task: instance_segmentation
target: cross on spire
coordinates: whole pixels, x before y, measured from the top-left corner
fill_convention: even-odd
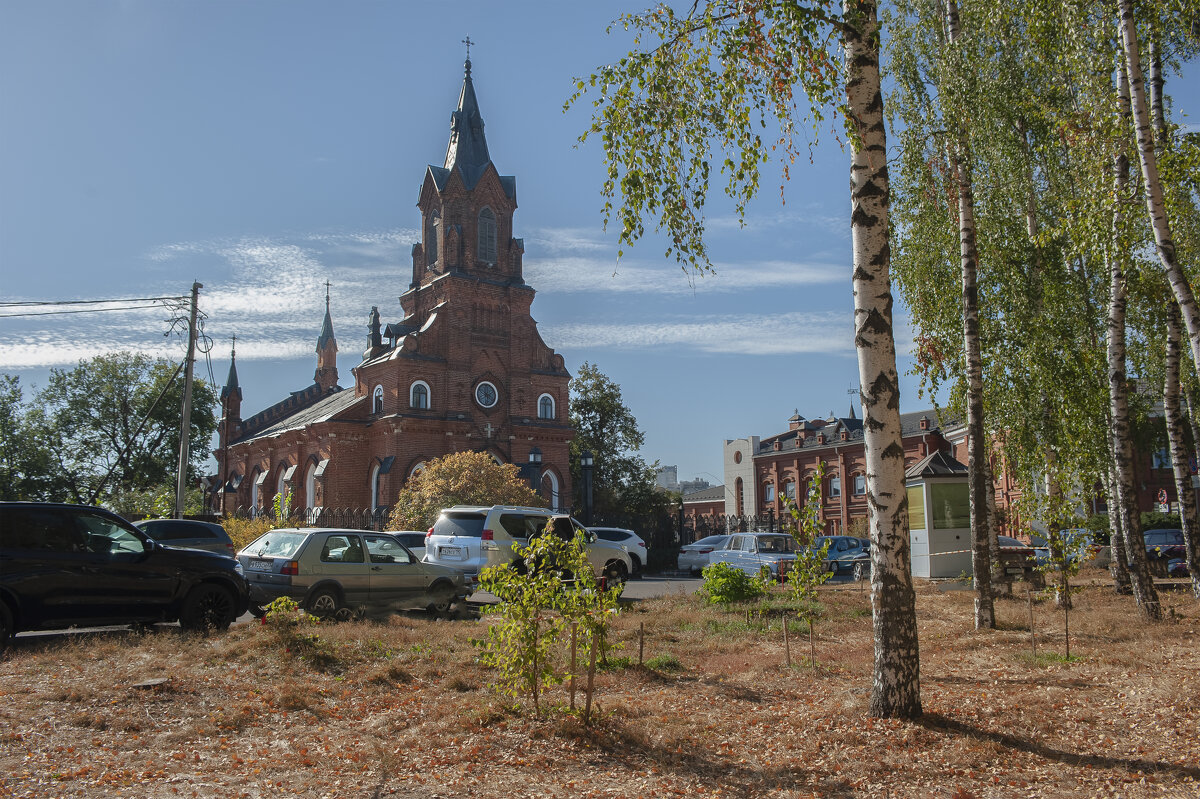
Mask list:
[[[236,334],[231,336],[231,360],[235,358],[236,354]]]
[[[329,310],[330,304],[330,294],[331,284],[328,279],[325,283],[327,292],[326,293],[326,299],[327,311]]]
[[[470,38],[468,33],[466,38],[460,41],[466,45],[466,56],[468,63],[470,59],[470,48],[472,44],[476,44]]]

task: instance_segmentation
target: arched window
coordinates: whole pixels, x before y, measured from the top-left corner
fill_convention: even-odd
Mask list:
[[[546,471],[542,476],[540,493],[548,502],[551,509],[559,510],[560,506],[560,495],[559,482],[557,476],[551,471]]]
[[[383,389],[382,385],[377,385],[374,389],[372,403],[372,412],[377,414],[383,412],[384,389]]]
[[[410,391],[410,407],[416,409],[430,409],[430,389],[427,383],[423,381],[417,381],[412,384]]]
[[[409,473],[409,478],[414,477],[425,469],[425,462],[419,462],[413,466]]]
[[[735,480],[736,495],[736,506],[735,513],[740,516],[744,514],[743,489],[743,479],[739,477]]]
[[[316,479],[317,463],[313,462],[308,465],[305,480],[305,505],[306,509],[310,510],[316,507],[315,496]]]
[[[427,260],[427,264],[433,264],[437,262],[438,258],[438,240],[441,223],[440,213],[435,209],[430,214],[427,220],[425,235],[425,249]]]
[[[250,497],[249,512],[252,518],[256,516],[259,503],[259,487],[258,480],[261,470],[256,468],[251,476],[250,487]]]
[[[370,471],[369,486],[371,500],[370,507],[373,510],[380,507],[380,463],[374,463]]]
[[[277,489],[276,494],[280,499],[281,506],[283,505],[287,494],[287,480],[286,482],[287,469],[286,464],[281,464],[279,468],[279,474],[277,482]]]
[[[539,397],[538,404],[538,418],[543,419],[555,419],[555,405],[553,397],[548,394],[543,394]]]
[[[480,211],[478,219],[478,258],[490,265],[495,264],[497,259],[497,249],[496,242],[497,236],[495,215],[490,209],[485,208]]]

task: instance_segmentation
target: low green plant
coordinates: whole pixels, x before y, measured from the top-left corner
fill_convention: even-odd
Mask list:
[[[663,672],[677,672],[685,670],[678,658],[670,654],[661,654],[647,660],[644,665],[651,670]]]
[[[797,603],[797,616],[807,624],[810,647],[810,661],[814,669],[817,665],[813,632],[814,625],[821,612],[817,588],[828,580],[832,575],[827,566],[829,539],[822,546],[816,546],[816,540],[823,532],[823,523],[820,518],[821,496],[821,487],[825,471],[823,463],[819,462],[810,483],[804,508],[798,508],[786,494],[783,498],[786,514],[784,518],[784,529],[790,533],[795,543],[796,555],[786,583],[792,597]],[[786,656],[790,666],[790,650]]]
[[[769,575],[765,578],[761,575],[751,576],[730,564],[723,562],[711,563],[702,570],[704,582],[701,591],[707,603],[728,606],[735,603],[757,599],[765,595],[771,583]]]
[[[1072,519],[1072,509],[1066,507],[1051,515],[1049,527],[1044,536],[1048,546],[1048,556],[1046,561],[1036,566],[1036,570],[1046,577],[1046,587],[1039,592],[1043,596],[1054,596],[1057,606],[1063,610],[1064,622],[1065,659],[1070,660],[1069,616],[1072,605],[1072,595],[1082,591],[1082,587],[1071,585],[1071,579],[1077,576],[1083,564],[1096,556],[1088,536],[1076,533],[1069,529],[1062,529],[1062,521]]]
[[[321,638],[314,628],[320,625],[320,620],[307,612],[289,597],[279,597],[267,605],[262,624],[270,630],[286,654],[295,655],[320,671],[335,671],[340,664],[335,647],[327,641]]]

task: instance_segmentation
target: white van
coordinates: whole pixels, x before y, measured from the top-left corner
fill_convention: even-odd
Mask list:
[[[477,584],[480,571],[485,567],[510,563],[516,558],[515,547],[524,546],[551,522],[558,526],[569,525],[572,530],[582,530],[588,543],[587,554],[597,576],[605,578],[609,584],[625,582],[632,570],[629,555],[614,543],[598,539],[573,518],[541,507],[497,506],[456,506],[444,509],[425,539],[425,561],[458,569],[464,572],[469,583]]]

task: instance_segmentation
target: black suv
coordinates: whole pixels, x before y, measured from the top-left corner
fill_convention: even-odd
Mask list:
[[[248,590],[240,562],[219,554],[160,545],[124,519],[101,508],[65,504],[0,502],[0,648],[14,632],[82,626],[177,621],[186,629],[225,629],[248,608]]]

